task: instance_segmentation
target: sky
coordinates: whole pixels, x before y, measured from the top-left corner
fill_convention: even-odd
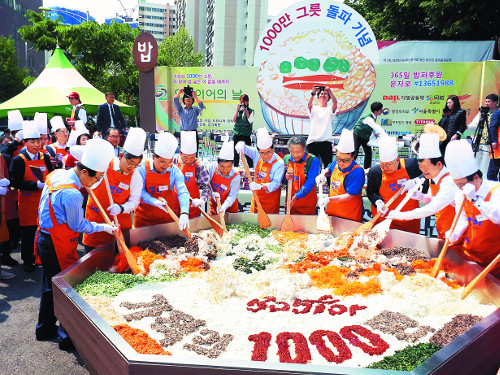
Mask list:
[[[74,0],[44,0],[43,3],[44,7],[52,7],[57,6],[80,10],[84,12],[88,11],[98,22],[102,23],[107,18],[115,17],[116,13],[124,16],[125,12],[119,0],[87,0],[79,2],[75,2]],[[299,0],[268,0],[268,15],[274,15],[278,13],[283,9],[294,3],[301,1]],[[137,0],[121,0],[121,1],[127,12],[129,15],[134,7],[135,9],[137,5]],[[173,4],[173,0],[169,1],[165,0],[154,0],[153,2],[163,4],[169,2]],[[134,16],[136,19],[137,15],[137,10],[136,8]]]

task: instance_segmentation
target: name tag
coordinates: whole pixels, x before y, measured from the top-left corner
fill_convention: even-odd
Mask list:
[[[401,179],[398,179],[397,182],[398,186],[401,186],[408,180],[405,178]]]
[[[194,173],[192,172],[186,172],[185,177],[194,177]]]
[[[341,184],[340,181],[335,180],[333,181],[332,182],[332,187],[334,187],[339,188]]]
[[[120,186],[118,187],[124,190],[128,190],[129,189],[129,185],[125,183],[121,182],[120,182],[118,186]]]
[[[158,191],[160,192],[164,191],[169,190],[169,186],[167,185],[163,185],[158,187]]]
[[[485,220],[487,220],[487,218],[485,216],[481,215],[477,215],[476,217],[476,221],[481,222]]]
[[[220,185],[220,186],[224,191],[228,189],[227,186],[226,186],[223,184]]]
[[[263,178],[267,177],[267,173],[265,172],[260,172],[259,174],[261,178]]]
[[[45,170],[46,172],[46,167],[39,167],[40,170],[44,172]]]

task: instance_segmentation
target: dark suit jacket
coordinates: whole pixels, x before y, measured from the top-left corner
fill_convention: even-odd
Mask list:
[[[111,125],[110,111],[108,103],[104,103],[98,107],[97,120],[97,131],[101,132],[103,135]],[[122,114],[118,105],[114,104],[113,105],[114,114],[113,118],[114,126],[122,133],[127,126],[126,122]]]

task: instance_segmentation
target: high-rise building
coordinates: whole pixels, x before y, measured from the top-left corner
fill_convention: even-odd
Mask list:
[[[178,11],[178,26],[185,26],[189,34],[193,37],[196,50],[204,53],[207,66],[252,66],[254,51],[260,35],[267,24],[267,16],[268,0],[175,0]]]
[[[166,37],[174,35],[177,29],[177,14],[176,7],[167,3],[166,5],[157,3],[147,2],[144,0],[139,0],[139,26],[142,31],[151,33],[155,38],[159,45]]]

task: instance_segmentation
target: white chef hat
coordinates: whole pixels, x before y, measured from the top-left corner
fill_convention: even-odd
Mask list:
[[[234,161],[234,141],[225,141],[222,146],[218,157],[220,159],[232,161]]]
[[[17,131],[22,129],[22,126],[23,118],[21,113],[20,110],[11,110],[13,111],[8,111],[8,128],[12,131]]]
[[[354,144],[353,132],[347,129],[343,129],[341,133],[340,139],[338,144],[336,148],[337,151],[343,153],[350,153],[354,152],[355,149]]]
[[[478,171],[478,167],[471,146],[467,140],[463,139],[464,140],[455,140],[448,143],[445,152],[445,160],[446,166],[453,179],[460,179],[471,175]]]
[[[40,134],[37,126],[34,121],[23,121],[22,123],[23,131],[23,135],[25,140],[28,139],[38,139],[40,138]]]
[[[52,133],[53,131],[54,133],[60,129],[66,129],[66,127],[61,116],[54,116],[50,121]]]
[[[127,137],[124,143],[123,149],[130,154],[137,157],[141,157],[143,155],[145,146],[146,136],[146,132],[142,128],[136,127],[130,127]]]
[[[114,149],[112,145],[107,140],[97,138],[88,140],[86,144],[80,161],[84,166],[97,172],[105,172],[108,168],[110,163],[114,156]]]
[[[72,130],[69,136],[67,144],[70,147],[76,145],[79,136],[85,134],[89,134],[89,130],[86,127],[82,120],[76,120],[74,126],[74,130]]]
[[[396,138],[387,135],[383,135],[378,139],[379,148],[380,162],[389,162],[393,161],[398,158],[398,151],[397,142]]]
[[[83,153],[86,147],[86,145],[74,145],[70,147],[69,152],[75,159],[79,161],[82,159]]]
[[[257,148],[260,150],[269,149],[272,145],[272,139],[267,130],[267,128],[263,127],[265,128],[259,128],[257,131]]]
[[[168,159],[172,159],[177,149],[178,145],[178,141],[172,133],[167,132],[163,132],[158,135],[158,139],[155,145],[154,153],[159,156]]]
[[[197,136],[197,132],[193,131],[181,131],[180,140],[180,151],[184,154],[193,155],[191,154],[196,154],[197,150],[197,142],[196,138]]]
[[[44,113],[36,112],[34,117],[34,121],[35,123],[38,128],[40,134],[48,134],[47,119],[47,113]]]
[[[20,130],[16,133],[15,137],[19,139],[19,141],[23,141],[24,139],[24,137],[22,129]]]
[[[441,152],[439,148],[439,138],[438,134],[434,133],[422,133],[420,137],[419,142],[418,159],[425,159],[438,158],[442,156]]]

